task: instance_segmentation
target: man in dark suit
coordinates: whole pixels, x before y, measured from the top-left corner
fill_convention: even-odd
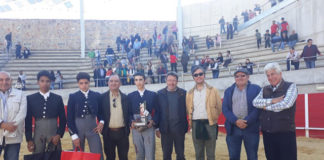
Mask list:
[[[119,90],[121,83],[120,79],[118,75],[111,75],[108,82],[109,87],[109,91],[102,94],[100,98],[99,113],[103,114],[104,125],[102,134],[104,143],[104,151],[108,160],[115,160],[116,156],[115,150],[117,146],[119,160],[127,160],[128,158],[129,145],[129,141],[128,137],[130,132],[129,127],[130,126],[129,111],[127,96]]]
[[[133,77],[134,77],[135,84],[138,90],[128,94],[128,101],[130,109],[130,118],[132,121],[132,132],[133,140],[136,150],[136,159],[140,159],[155,160],[155,134],[153,124],[158,123],[157,121],[154,122],[152,118],[152,112],[155,108],[157,97],[156,93],[145,89],[144,85],[145,83],[145,77],[143,73],[135,73]],[[136,127],[135,124],[137,120],[142,115],[147,116],[148,120],[147,126],[143,127]],[[144,104],[146,108],[141,108],[141,104]]]
[[[73,148],[80,148],[84,151],[85,139],[87,139],[91,154],[92,153],[97,153],[101,154],[101,160],[103,160],[102,149],[102,145],[101,140],[99,135],[103,128],[104,122],[102,119],[101,113],[99,111],[99,107],[98,103],[99,103],[100,94],[96,92],[89,90],[90,84],[90,74],[83,72],[79,72],[76,78],[79,86],[80,90],[72,94],[70,94],[68,102],[67,111],[67,123],[69,130],[73,143]],[[97,118],[99,122],[97,125]]]
[[[158,91],[158,95],[156,111],[154,117],[155,122],[158,122],[157,126],[160,129],[156,131],[157,137],[161,138],[161,142],[163,154],[163,159],[171,159],[171,155],[173,150],[173,143],[175,146],[175,151],[177,155],[177,160],[185,160],[184,151],[184,146],[185,134],[188,129],[188,123],[186,113],[187,115],[186,106],[186,90],[177,87],[178,77],[176,73],[171,72],[167,74],[166,79],[167,87]]]
[[[37,82],[39,86],[40,91],[31,95],[27,96],[27,115],[25,121],[25,130],[26,140],[28,143],[27,147],[30,152],[39,153],[44,152],[48,144],[51,142],[56,146],[58,150],[61,150],[60,138],[62,138],[64,134],[66,125],[66,121],[64,105],[62,97],[56,94],[49,92],[51,80],[50,79],[50,73],[47,71],[40,71],[37,75]],[[33,116],[35,118],[35,122],[34,135],[32,135],[32,120]],[[51,152],[55,147],[53,145],[48,148]],[[58,123],[57,118],[59,118],[59,127]]]
[[[97,72],[98,76],[99,82],[99,87],[106,86],[105,81],[106,70],[105,69],[103,65],[101,64],[99,69],[98,70],[98,74]]]
[[[98,81],[99,77],[98,72],[99,69],[97,65],[93,72],[93,78],[95,83],[95,87],[98,87],[99,85],[99,79]]]

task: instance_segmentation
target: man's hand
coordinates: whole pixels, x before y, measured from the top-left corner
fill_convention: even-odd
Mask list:
[[[284,94],[283,96],[281,96],[277,98],[273,98],[271,102],[273,104],[275,104],[283,100],[285,96]]]
[[[13,124],[15,124],[15,122],[4,122],[1,124],[1,128],[5,130],[8,130],[10,132],[14,132],[17,128],[17,126]]]
[[[56,135],[52,137],[51,140],[54,145],[58,145],[59,142],[61,137],[59,136],[61,135]]]
[[[78,139],[73,140],[73,144],[75,147],[76,148],[80,148],[80,138],[76,138]]]
[[[33,142],[34,141],[28,141],[27,148],[29,152],[34,152],[34,151],[35,147],[34,149],[35,146]]]
[[[156,130],[155,132],[157,137],[160,138],[161,138],[161,134],[159,130]]]
[[[247,121],[246,120],[238,119],[235,123],[237,127],[239,127],[241,129],[245,129],[247,126]]]
[[[96,128],[93,129],[93,132],[97,133],[101,133],[104,126],[104,124],[100,123],[99,123]]]
[[[147,126],[149,128],[153,127],[154,123],[154,121],[153,120],[149,120],[149,122]]]
[[[133,120],[131,124],[131,129],[134,129],[135,127],[135,122]]]

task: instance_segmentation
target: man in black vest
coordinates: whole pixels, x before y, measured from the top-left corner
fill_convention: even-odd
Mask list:
[[[297,151],[295,125],[295,116],[297,92],[296,84],[283,80],[282,76],[282,72],[278,63],[268,63],[264,69],[266,74],[270,85],[266,86],[261,90],[259,94],[253,101],[253,105],[258,108],[263,109],[261,112],[260,117],[261,130],[263,134],[263,141],[265,150],[266,158],[269,160],[297,160]]]

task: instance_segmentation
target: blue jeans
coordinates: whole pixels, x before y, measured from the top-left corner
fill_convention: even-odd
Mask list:
[[[113,62],[113,56],[107,55],[106,58],[109,65],[111,66]]]
[[[288,42],[288,46],[291,48],[295,46],[297,42],[297,40],[293,40],[293,41]]]
[[[259,142],[259,134],[258,132],[254,133],[247,132],[235,126],[234,125],[232,134],[226,136],[226,140],[228,148],[230,160],[240,160],[240,157],[242,142],[243,141],[245,147],[247,158],[249,160],[257,160],[258,158],[257,154],[258,150]]]
[[[215,79],[219,77],[219,70],[214,70],[212,71],[213,79]]]
[[[275,52],[275,48],[277,47],[277,51],[279,51],[281,44],[282,43],[271,43],[271,47],[273,52]]]
[[[226,33],[225,29],[225,25],[223,24],[221,24],[221,34],[224,33]]]
[[[15,143],[17,144],[6,144],[4,148],[2,148],[2,145],[0,151],[0,156],[3,149],[4,150],[4,160],[17,160],[19,159],[20,143]]]
[[[315,68],[315,60],[310,60],[312,61],[305,61],[306,65],[306,68]]]

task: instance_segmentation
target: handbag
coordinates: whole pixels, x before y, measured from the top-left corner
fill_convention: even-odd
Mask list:
[[[89,153],[83,152],[81,148],[79,148],[80,150],[80,152],[77,152],[77,148],[76,147],[74,151],[62,151],[61,158],[61,160],[100,160],[101,156],[101,154],[97,153]]]
[[[24,160],[60,160],[61,155],[61,151],[57,149],[57,146],[55,146],[55,150],[53,151],[49,151],[49,150],[52,144],[53,145],[54,145],[51,141],[47,146],[46,150],[44,152],[40,153],[32,154],[28,155],[24,155]]]

